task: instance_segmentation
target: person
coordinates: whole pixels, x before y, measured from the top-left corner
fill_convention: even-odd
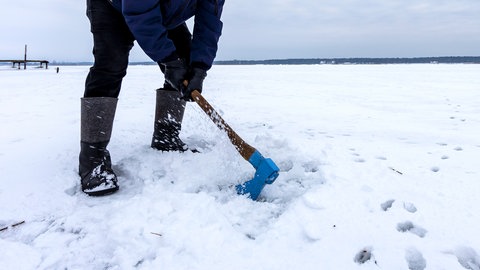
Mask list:
[[[203,82],[215,58],[223,25],[221,16],[225,0],[87,0],[87,12],[93,37],[93,47],[94,63],[86,77],[84,94],[81,100],[81,121],[79,167],[82,191],[88,195],[97,196],[113,193],[119,189],[117,177],[112,168],[111,158],[107,147],[111,137],[114,117],[122,82],[127,70],[129,53],[133,46],[135,40],[146,54],[154,61],[158,63],[164,79],[163,88],[157,89],[154,128],[151,147],[161,151],[186,151],[188,148],[179,137],[186,101],[192,101],[190,94],[194,90],[202,91]],[[193,34],[191,34],[185,22],[194,16]]]

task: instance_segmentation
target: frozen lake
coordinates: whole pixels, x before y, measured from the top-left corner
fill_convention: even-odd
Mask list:
[[[375,65],[213,66],[204,84],[204,96],[243,139],[276,162],[281,171],[275,183],[266,187],[258,203],[237,195],[229,186],[251,179],[254,170],[233,148],[225,135],[216,128],[196,104],[188,103],[181,136],[186,142],[202,149],[201,153],[160,153],[149,148],[153,126],[155,90],[163,84],[163,77],[157,66],[131,66],[123,83],[111,142],[109,146],[115,171],[119,174],[120,192],[107,197],[91,198],[80,192],[78,170],[80,100],[89,66],[61,66],[58,75],[53,66],[47,70],[36,69],[18,70],[0,66],[0,228],[8,227],[0,232],[0,262],[5,269],[373,269],[480,269],[480,172],[479,168],[480,146],[480,65],[425,65]],[[8,226],[21,221],[26,223],[13,227]]]

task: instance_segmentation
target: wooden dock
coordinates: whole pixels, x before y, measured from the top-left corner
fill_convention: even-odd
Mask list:
[[[28,63],[38,63],[41,65],[38,67],[43,68],[43,64],[45,64],[45,69],[49,69],[48,68],[49,61],[45,60],[28,60],[27,57],[27,45],[25,45],[24,59],[22,60],[0,60],[0,64],[2,62],[8,62],[12,63],[12,67],[15,68],[15,67],[18,63],[18,70],[23,62],[24,69],[26,69],[27,62]]]
[[[49,69],[48,68],[49,61],[45,60],[0,60],[0,62],[7,62],[12,63],[12,68],[16,68],[15,67],[18,63],[18,69],[20,69],[22,63],[24,67],[24,69],[26,69],[27,62],[28,63],[39,63],[39,67],[43,68],[43,64],[45,64],[45,69]]]

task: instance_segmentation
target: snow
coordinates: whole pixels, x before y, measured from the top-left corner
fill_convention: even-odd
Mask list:
[[[258,202],[236,194],[231,187],[252,177],[254,170],[236,151],[225,136],[193,102],[188,104],[181,136],[186,142],[201,149],[202,153],[160,153],[149,148],[153,126],[155,91],[162,83],[162,76],[156,66],[131,66],[124,81],[109,149],[115,170],[119,176],[120,191],[112,195],[96,198],[87,196],[80,191],[78,169],[80,100],[88,66],[65,66],[57,74],[54,68],[19,70],[0,66],[0,228],[9,227],[0,232],[0,263],[2,269],[413,269],[480,269],[480,177],[479,168],[480,146],[479,65],[429,65],[214,66],[205,81],[204,96],[242,138],[276,163],[281,171],[275,183],[266,186]],[[8,227],[21,221],[26,223]]]

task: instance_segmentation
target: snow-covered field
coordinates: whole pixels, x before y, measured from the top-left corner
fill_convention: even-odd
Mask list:
[[[120,192],[98,199],[81,194],[77,174],[79,143],[79,118],[80,100],[88,67],[61,67],[57,75],[55,68],[18,70],[0,66],[0,228],[9,227],[0,232],[0,269],[353,269],[465,269],[480,270],[480,65],[431,65],[219,66],[212,67],[204,86],[204,95],[238,133],[265,156],[273,159],[281,170],[278,180],[263,190],[259,203],[235,194],[229,186],[250,179],[255,169],[237,153],[223,133],[218,130],[195,103],[188,104],[181,138],[201,149],[202,153],[160,153],[149,148],[153,126],[155,91],[163,82],[157,66],[131,66],[123,84],[110,147],[115,170],[119,176]]]

